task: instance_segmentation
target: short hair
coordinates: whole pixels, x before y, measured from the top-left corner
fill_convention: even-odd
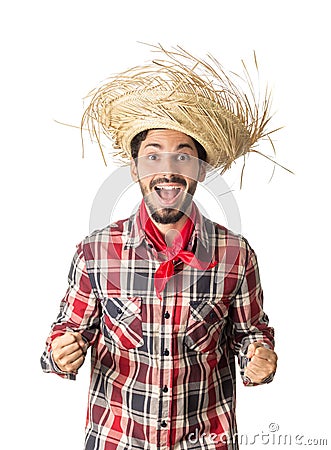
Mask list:
[[[146,138],[149,130],[144,130],[136,135],[131,141],[130,145],[131,147],[131,155],[133,159],[137,159],[139,151],[141,144]],[[197,150],[198,156],[199,159],[205,162],[206,162],[207,156],[206,152],[203,146],[196,140],[190,136],[194,143]]]

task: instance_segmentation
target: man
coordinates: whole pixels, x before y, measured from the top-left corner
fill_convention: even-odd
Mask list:
[[[69,274],[69,287],[61,304],[60,313],[52,328],[42,360],[42,369],[73,380],[85,358],[87,350],[91,346],[91,379],[85,450],[142,449],[237,449],[235,410],[235,356],[238,357],[242,377],[246,386],[270,382],[275,374],[277,357],[274,351],[273,331],[263,310],[262,292],[255,254],[245,239],[204,217],[192,200],[198,182],[203,182],[209,169],[217,167],[228,168],[233,160],[251,150],[252,146],[263,134],[268,118],[266,113],[262,121],[256,117],[249,125],[243,105],[229,78],[223,77],[233,100],[236,92],[236,111],[225,98],[226,108],[221,103],[220,91],[210,87],[210,77],[202,87],[202,75],[194,72],[199,64],[211,73],[211,67],[184,52],[185,65],[179,62],[178,54],[162,50],[169,60],[153,62],[152,67],[136,69],[117,76],[94,94],[82,122],[96,121],[111,137],[122,159],[129,158],[132,178],[140,184],[143,199],[136,213],[128,219],[119,221],[91,234],[78,245]],[[195,62],[192,68],[187,66],[187,61]]]

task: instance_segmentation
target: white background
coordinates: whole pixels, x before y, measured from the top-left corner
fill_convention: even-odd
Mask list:
[[[272,181],[268,183],[273,166],[268,161],[253,155],[248,160],[243,189],[239,190],[240,163],[227,178],[240,209],[243,233],[257,252],[265,295],[265,309],[276,332],[279,369],[273,384],[255,388],[238,387],[238,420],[240,432],[252,435],[268,431],[269,423],[278,423],[281,433],[304,434],[306,438],[327,438],[329,425],[326,400],[329,395],[329,278],[330,112],[330,27],[327,1],[180,1],[51,1],[8,1],[1,13],[1,192],[2,196],[1,243],[1,329],[2,345],[1,358],[2,418],[1,447],[7,449],[82,450],[89,372],[86,364],[75,383],[42,373],[39,361],[50,326],[57,314],[59,302],[65,291],[67,275],[76,244],[89,233],[89,216],[92,202],[100,185],[116,167],[111,163],[104,167],[97,146],[88,146],[85,159],[81,158],[80,134],[76,129],[58,125],[53,119],[79,125],[83,95],[108,76],[151,58],[148,49],[136,41],[183,46],[200,57],[209,51],[229,69],[240,70],[240,59],[250,60],[254,48],[257,53],[261,72],[273,88],[275,126],[286,125],[275,137],[278,161],[295,171],[295,176],[277,168]],[[260,443],[253,448],[270,448]]]

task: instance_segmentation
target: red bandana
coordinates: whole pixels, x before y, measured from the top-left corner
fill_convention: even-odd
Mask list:
[[[166,260],[160,264],[159,268],[156,270],[154,278],[154,285],[158,298],[162,299],[160,294],[164,289],[167,282],[174,274],[174,260],[180,260],[190,266],[199,270],[205,270],[210,269],[216,266],[217,261],[211,262],[211,263],[200,261],[197,259],[193,252],[183,249],[185,249],[193,232],[196,215],[196,207],[193,202],[192,207],[191,216],[187,219],[182,228],[175,237],[170,247],[168,247],[161,233],[151,219],[147,211],[144,200],[142,201],[139,212],[142,226],[147,236],[153,244],[155,248]]]

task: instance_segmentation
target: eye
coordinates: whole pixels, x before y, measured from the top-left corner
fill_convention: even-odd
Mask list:
[[[191,159],[191,156],[189,154],[181,153],[179,155],[178,153],[177,160],[180,161],[187,161]]]
[[[158,156],[155,154],[151,154],[147,155],[147,159],[150,161],[153,161],[158,159]]]

